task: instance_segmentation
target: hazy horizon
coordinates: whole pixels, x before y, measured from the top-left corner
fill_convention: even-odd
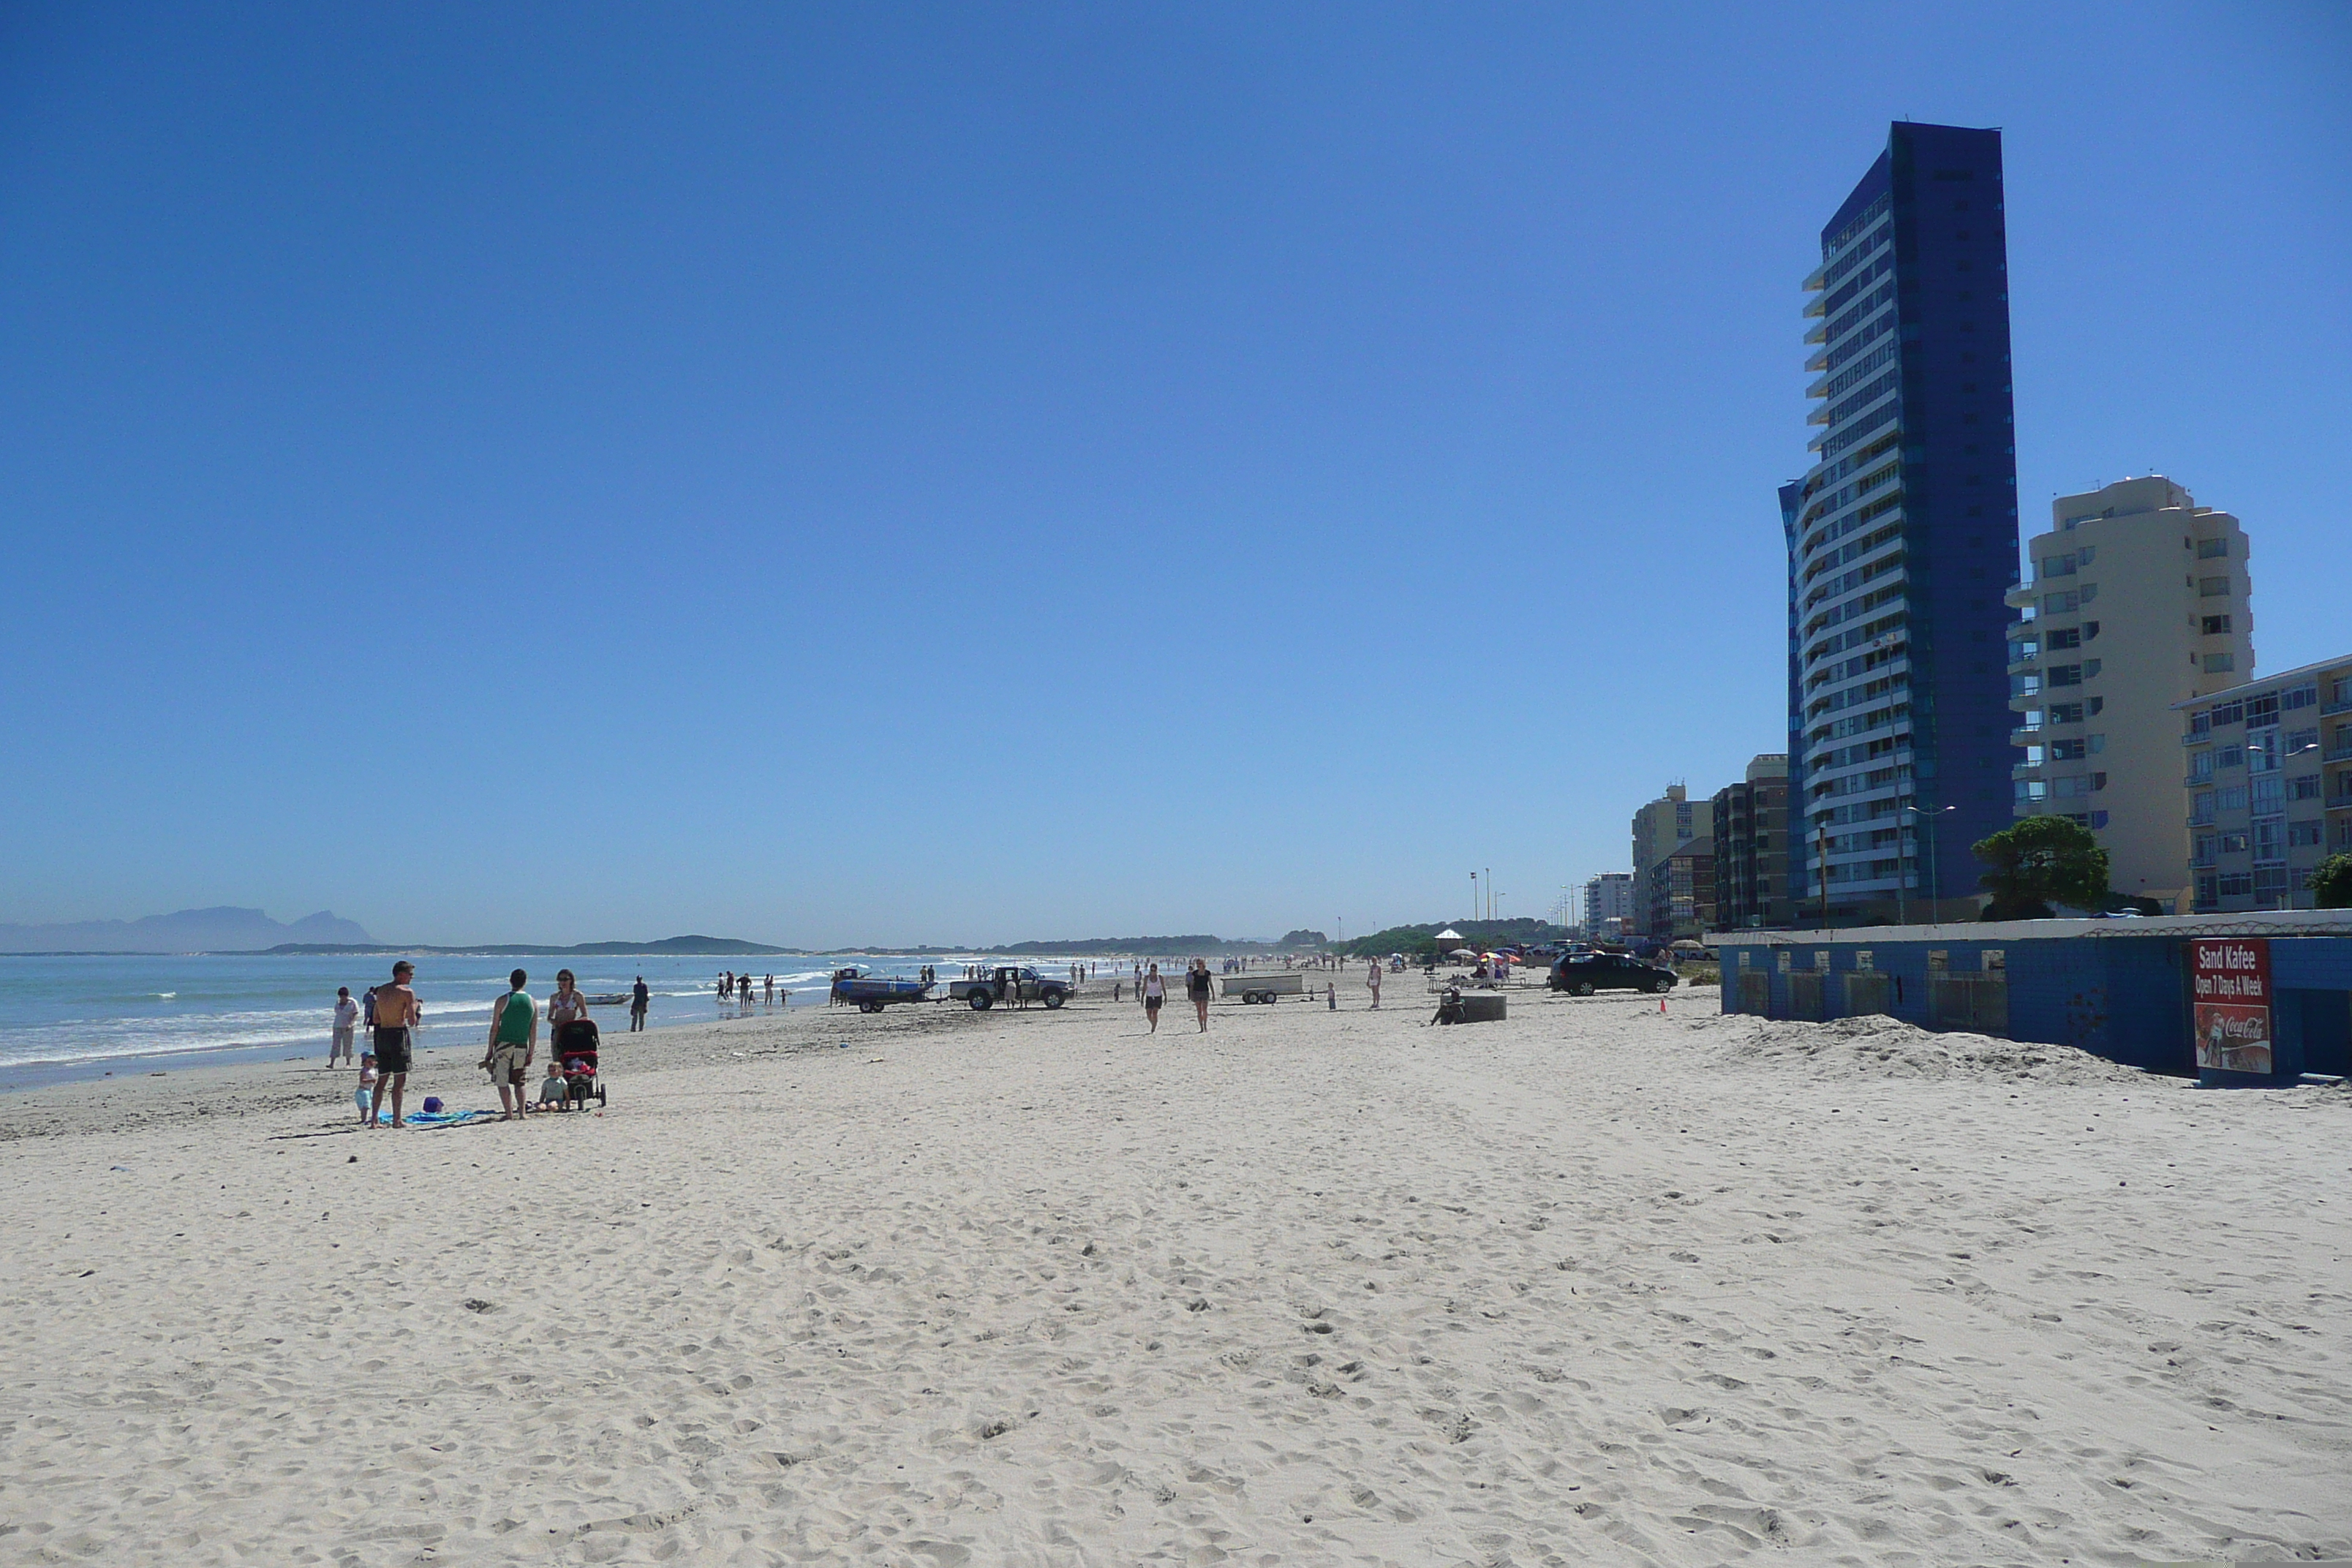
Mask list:
[[[35,3],[0,16],[0,445],[10,523],[0,921],[48,924],[211,905],[335,911],[373,931],[519,931],[554,943],[701,930],[806,949],[1081,931],[1366,931],[1465,907],[1490,868],[1505,916],[1543,916],[1565,887],[1624,864],[1629,815],[1673,778],[1708,793],[1783,742],[1783,546],[1774,487],[1807,467],[1801,303],[1822,225],[1903,118],[2003,127],[2021,529],[2044,527],[2049,498],[2157,468],[2247,526],[2260,668],[2340,654],[2352,538],[2337,451],[2351,423],[2352,13],[2320,5],[1558,12],[1215,6],[1188,10],[319,7],[112,12]]]

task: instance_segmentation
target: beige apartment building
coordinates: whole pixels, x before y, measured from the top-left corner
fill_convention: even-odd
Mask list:
[[[2012,769],[2015,816],[2062,814],[2085,825],[2110,855],[2112,889],[2185,910],[2191,845],[2182,805],[2181,723],[2174,705],[2249,681],[2254,668],[2247,536],[2236,517],[2197,505],[2187,489],[2162,476],[2147,476],[2053,501],[2052,530],[2029,541],[2027,579],[2007,599],[2026,618],[2011,632],[2011,706],[2020,717],[2010,739],[2025,755]]]
[[[1635,920],[1646,934],[1663,936],[1670,934],[1671,920],[1661,920],[1651,909],[1652,870],[1690,840],[1712,837],[1711,802],[1690,800],[1684,784],[1669,784],[1662,795],[1644,805],[1634,815],[1630,825]]]

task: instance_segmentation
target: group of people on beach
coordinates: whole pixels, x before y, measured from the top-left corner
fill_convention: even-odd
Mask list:
[[[759,977],[723,972],[715,987],[720,1005],[734,1005],[740,1010],[747,1010],[764,996],[765,1005],[773,1005],[777,998],[776,980],[772,973]],[[785,1005],[790,1005],[790,993],[788,987],[784,994]]]
[[[413,1069],[415,1035],[424,1016],[412,984],[415,964],[403,959],[393,966],[391,983],[372,987],[355,1003],[347,986],[338,989],[328,1067],[351,1063],[357,1028],[368,1030],[368,1047],[359,1056],[360,1081],[354,1096],[362,1126],[378,1127],[387,1090],[392,1102],[392,1127],[406,1125],[404,1097],[407,1077]],[[478,1067],[489,1073],[500,1097],[501,1120],[515,1120],[529,1112],[528,1072],[538,1053],[540,1006],[527,992],[528,973],[518,967],[509,976],[509,990],[492,1005],[486,1052]],[[551,1046],[546,1081],[540,1087],[539,1108],[550,1108],[566,1098],[566,1037],[590,1020],[588,998],[577,989],[576,977],[568,968],[560,971],[545,1008]],[[644,1029],[651,991],[640,974],[629,994],[631,1031]]]

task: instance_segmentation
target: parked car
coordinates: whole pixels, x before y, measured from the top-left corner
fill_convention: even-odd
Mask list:
[[[1585,996],[1604,989],[1628,989],[1662,994],[1676,986],[1677,977],[1671,972],[1619,953],[1570,953],[1555,962],[1549,973],[1549,988]]]

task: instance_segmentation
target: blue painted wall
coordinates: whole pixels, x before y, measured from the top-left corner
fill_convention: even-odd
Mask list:
[[[2196,1076],[2185,937],[2156,935],[2015,941],[1850,941],[1832,938],[1777,949],[1757,946],[1725,947],[1722,1007],[1727,1013],[1742,1012],[1739,974],[1761,971],[1769,977],[1769,1017],[1799,1016],[1798,974],[1822,972],[1821,1017],[1845,1016],[1845,976],[1858,972],[1857,954],[1868,951],[1874,971],[1891,977],[1890,994],[1883,1012],[1926,1029],[1938,1026],[1931,1008],[1929,953],[1942,952],[1948,974],[1982,974],[1985,952],[1999,952],[2005,962],[2009,1038],[2072,1046],[2130,1066],[2168,1073]],[[2352,936],[2269,938],[2273,966],[2275,1079],[2291,1079],[2303,1071],[2352,1073]],[[1777,953],[1790,953],[1790,972],[1780,971]],[[1822,952],[1828,953],[1826,973],[1814,968]]]

